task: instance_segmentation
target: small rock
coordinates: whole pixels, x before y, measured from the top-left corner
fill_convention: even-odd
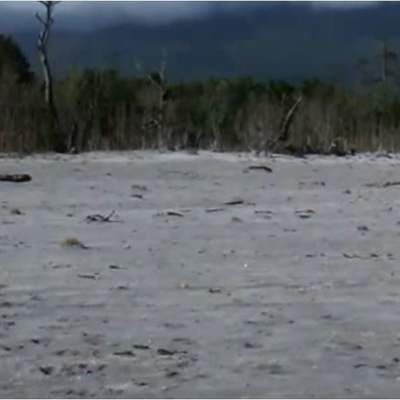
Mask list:
[[[132,186],[131,184],[131,188],[134,190],[143,191],[148,191],[148,190],[147,186],[143,185],[134,184]]]
[[[14,208],[10,210],[10,214],[15,215],[24,215],[24,214],[21,210],[17,208]]]
[[[117,270],[122,269],[120,266],[112,264],[113,265],[109,265],[108,268],[113,270]]]
[[[175,371],[168,371],[168,373],[167,371],[165,375],[167,378],[171,378],[176,376],[179,375],[179,372]]]
[[[39,369],[44,375],[51,375],[54,370],[54,367],[50,366],[40,366]]]
[[[364,363],[358,363],[360,364],[356,364],[352,367],[356,369],[363,367],[365,367],[368,365]]]
[[[171,356],[177,353],[175,352],[177,351],[169,350],[164,348],[160,348],[156,350],[159,355],[166,356]]]

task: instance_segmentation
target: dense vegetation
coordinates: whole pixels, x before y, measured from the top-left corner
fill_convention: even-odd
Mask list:
[[[136,149],[161,147],[167,149],[202,148],[223,151],[229,150],[280,151],[293,153],[316,152],[347,152],[354,148],[358,151],[383,149],[391,151],[400,151],[400,95],[394,73],[389,73],[382,79],[369,79],[368,83],[352,89],[315,80],[293,84],[281,81],[257,82],[251,78],[229,79],[209,79],[205,81],[170,84],[156,72],[147,76],[123,77],[113,70],[98,69],[74,70],[55,82],[55,96],[61,130],[67,151],[83,151],[99,149]],[[48,113],[43,97],[41,79],[33,75],[25,58],[12,39],[0,35],[0,152],[13,152],[51,151],[55,149],[54,135],[50,133]],[[299,106],[290,114],[297,101]]]

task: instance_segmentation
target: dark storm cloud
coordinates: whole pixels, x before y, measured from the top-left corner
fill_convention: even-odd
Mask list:
[[[62,29],[69,28],[87,30],[133,20],[145,23],[167,23],[179,19],[203,17],[221,8],[234,11],[240,7],[239,3],[193,2],[178,2],[168,1],[150,2],[146,1],[138,2],[79,2],[63,1],[57,7],[55,13],[57,17],[57,27]],[[36,2],[0,2],[0,26],[2,31],[17,31],[26,30],[35,25],[34,13],[41,10],[41,5]]]
[[[245,8],[269,7],[268,2],[201,2],[165,1],[149,1],[125,2],[109,1],[103,2],[63,1],[56,7],[57,29],[71,29],[88,30],[129,21],[139,21],[143,23],[166,23],[181,19],[200,18],[218,12],[239,12]],[[14,32],[30,30],[36,26],[37,22],[34,17],[35,12],[40,11],[42,6],[36,2],[7,2],[0,2],[0,31],[7,32]],[[364,6],[373,3],[361,2],[336,2],[311,2],[307,4],[315,9],[334,8],[343,9]]]

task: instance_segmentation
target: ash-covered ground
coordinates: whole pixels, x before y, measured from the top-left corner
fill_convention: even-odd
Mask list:
[[[30,173],[33,181],[25,183],[0,183],[0,397],[287,397],[399,397],[400,383],[400,195],[400,157],[365,155],[348,158],[314,156],[304,159],[279,156],[268,158],[203,152],[198,155],[133,152],[125,153],[95,153],[72,156],[38,155],[20,159],[1,157],[0,173]],[[247,167],[268,166],[272,171]]]

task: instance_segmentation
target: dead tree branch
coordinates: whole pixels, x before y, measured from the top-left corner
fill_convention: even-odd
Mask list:
[[[159,150],[162,150],[165,146],[164,140],[165,116],[165,112],[167,96],[167,89],[166,68],[167,64],[165,54],[160,66],[159,71],[153,72],[147,75],[147,77],[151,85],[152,85],[157,89],[158,95],[157,114],[155,120],[153,121],[156,128],[157,134],[157,145]]]
[[[279,132],[276,138],[271,142],[267,143],[267,148],[264,150],[272,152],[275,151],[279,144],[287,142],[289,138],[290,128],[296,113],[298,110],[300,105],[303,100],[303,96],[299,96],[283,117],[281,121],[280,126]]]
[[[44,98],[49,111],[49,121],[51,129],[56,136],[56,151],[65,151],[65,143],[60,131],[60,127],[58,115],[54,100],[53,79],[48,56],[48,44],[52,26],[54,22],[53,15],[54,9],[57,4],[59,4],[59,1],[39,1],[39,3],[45,7],[45,14],[43,16],[36,12],[36,18],[42,26],[42,29],[38,37],[37,47],[39,52],[40,61],[41,61],[44,80]]]
[[[9,182],[19,183],[28,182],[32,179],[30,175],[26,174],[0,174],[0,181]]]

